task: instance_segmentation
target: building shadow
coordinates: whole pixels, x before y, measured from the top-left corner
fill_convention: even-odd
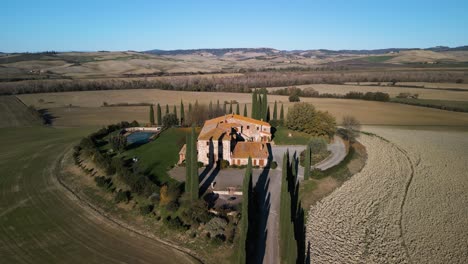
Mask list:
[[[203,171],[202,174],[205,173],[204,178],[206,178],[201,184],[200,188],[199,189],[199,195],[200,197],[204,195],[208,189],[211,184],[219,173],[221,167],[217,166],[213,169],[212,169],[208,167],[205,168],[204,172]],[[209,174],[208,178],[205,177]],[[206,174],[205,172],[206,171],[207,171]]]
[[[271,194],[269,190],[270,180],[269,175],[270,169],[269,165],[264,167],[258,178],[254,188],[253,211],[248,214],[252,216],[248,224],[252,227],[250,234],[250,243],[255,246],[252,255],[253,256],[251,263],[263,263],[264,258],[266,251],[266,243],[268,235],[268,227],[267,229],[268,219],[271,208]]]

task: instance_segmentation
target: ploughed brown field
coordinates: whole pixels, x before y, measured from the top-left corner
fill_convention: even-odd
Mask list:
[[[174,104],[179,108],[181,99],[185,104],[187,109],[189,101],[194,104],[196,100],[204,105],[212,101],[214,105],[219,100],[221,105],[226,101],[235,100],[240,103],[240,111],[242,115],[245,103],[250,109],[251,94],[243,93],[188,92],[182,91],[172,91],[152,89],[136,89],[132,90],[94,91],[17,95],[27,105],[34,105],[38,108],[46,108],[55,118],[52,123],[57,126],[72,126],[109,124],[125,120],[136,120],[143,123],[148,122],[148,106],[102,107],[104,101],[109,104],[128,103],[161,103],[164,115],[166,103],[170,106],[171,112]],[[420,125],[468,126],[468,113],[451,112],[442,110],[399,104],[357,100],[320,98],[301,98],[301,101],[313,103],[319,110],[328,111],[337,118],[339,124],[344,115],[353,115],[364,124],[375,125]],[[269,95],[270,109],[273,113],[273,101],[278,101],[279,105],[284,104],[285,115],[290,105],[287,96]],[[233,104],[233,111],[237,108]]]

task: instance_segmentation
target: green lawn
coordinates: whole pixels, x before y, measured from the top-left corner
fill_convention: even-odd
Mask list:
[[[435,108],[452,111],[468,112],[468,101],[459,101],[443,100],[423,99],[401,98],[391,98],[391,102],[407,104],[426,107]]]
[[[274,135],[273,139],[276,145],[305,145],[309,142],[312,137],[312,136],[306,133],[294,131],[290,130],[285,127],[278,127]],[[291,133],[291,137],[288,137],[289,133]]]
[[[161,133],[158,138],[151,142],[129,150],[123,153],[124,156],[128,158],[138,157],[140,165],[142,169],[150,171],[151,174],[157,177],[160,181],[164,182],[169,180],[168,170],[177,163],[179,156],[179,152],[186,140],[186,135],[191,133],[191,128],[171,128]]]

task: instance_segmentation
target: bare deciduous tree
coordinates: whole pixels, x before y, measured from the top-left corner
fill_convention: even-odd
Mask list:
[[[342,127],[343,125],[345,131],[344,132],[345,136],[348,140],[353,141],[359,136],[359,132],[361,128],[361,123],[353,116],[344,116],[343,118]]]

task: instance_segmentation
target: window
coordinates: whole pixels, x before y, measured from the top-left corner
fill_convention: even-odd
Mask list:
[[[209,153],[207,154],[206,155],[208,159],[210,158],[210,154]]]
[[[249,129],[250,129],[250,126],[248,124],[246,128]]]
[[[257,130],[259,130],[259,127],[257,127]]]
[[[206,144],[206,146],[209,146],[209,141],[207,141]]]

